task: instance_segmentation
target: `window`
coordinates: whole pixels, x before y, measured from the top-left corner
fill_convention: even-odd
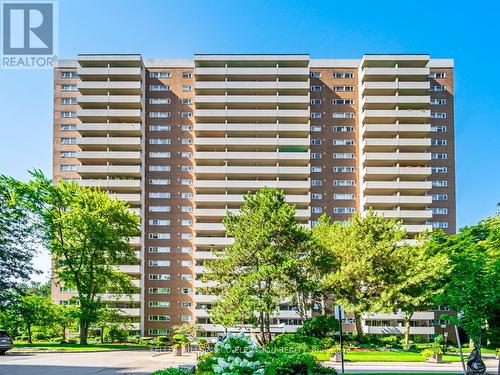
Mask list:
[[[181,253],[189,254],[192,253],[193,249],[192,251],[192,247],[181,247]]]
[[[448,115],[444,112],[431,112],[431,118],[434,119],[445,119],[447,116]]]
[[[320,119],[322,115],[320,112],[311,112],[311,118],[314,119]]]
[[[334,126],[333,129],[334,132],[352,132],[354,131],[354,127],[352,126]]]
[[[192,86],[188,85],[182,85],[182,91],[186,92],[191,91],[192,91]]]
[[[321,99],[311,99],[310,102],[311,105],[320,105],[321,103]]]
[[[149,274],[149,280],[153,280],[166,281],[170,280],[171,278],[170,274]]]
[[[77,99],[75,98],[61,98],[61,104],[64,105],[68,105],[77,104]]]
[[[171,104],[171,99],[159,98],[150,98],[149,100],[149,104],[156,105],[162,105]]]
[[[75,165],[60,165],[60,171],[75,171],[77,170],[77,166]]]
[[[445,86],[438,85],[436,86],[430,86],[430,91],[433,92],[444,92],[445,90]]]
[[[311,166],[311,172],[315,173],[319,173],[322,172],[322,167],[320,166]]]
[[[434,146],[446,146],[447,144],[447,140],[437,139],[432,139],[431,144]]]
[[[181,239],[186,240],[191,240],[192,238],[192,233],[181,233]]]
[[[448,209],[446,208],[433,208],[431,209],[433,214],[441,215],[442,214],[448,214]]]
[[[447,201],[448,199],[448,195],[446,194],[433,194],[432,196],[432,200],[435,201]]]
[[[190,131],[192,130],[192,126],[190,125],[182,125],[182,131]]]
[[[333,118],[354,118],[354,112],[333,112],[332,115]]]
[[[170,317],[167,315],[149,315],[149,321],[170,321]]]
[[[352,214],[355,212],[355,208],[351,207],[335,207],[333,211],[337,214]]]
[[[427,225],[431,225],[432,228],[437,228],[444,229],[448,228],[448,222],[427,222]]]
[[[333,99],[332,102],[333,105],[350,105],[354,104],[354,100],[352,99]]]
[[[76,112],[70,111],[61,111],[61,113],[60,113],[62,118],[75,118],[77,117]]]
[[[193,196],[192,193],[188,192],[182,192],[181,195],[182,199],[192,199]]]
[[[77,129],[77,125],[75,124],[62,124],[61,126],[61,130],[64,131],[70,131],[75,130]]]
[[[169,78],[171,77],[171,73],[169,72],[150,72],[149,77],[152,78]]]
[[[169,131],[171,130],[171,126],[169,125],[150,125],[149,128],[150,131]]]
[[[170,253],[170,247],[166,246],[149,246],[148,250],[149,250],[150,253],[164,253],[162,254]]]
[[[170,294],[170,288],[149,288],[148,292],[151,294]]]
[[[445,105],[447,101],[445,100],[447,99],[430,99],[430,104],[433,105]]]
[[[170,261],[166,260],[149,260],[149,266],[160,267],[169,267],[170,265]]]
[[[431,126],[431,132],[445,132],[447,131],[447,127],[445,126]]]
[[[150,172],[169,172],[170,170],[170,166],[166,165],[149,165],[149,168],[148,168]]]
[[[192,179],[182,179],[181,182],[182,185],[192,185],[193,181],[192,183]]]
[[[170,112],[149,112],[149,118],[170,118],[171,116]]]
[[[355,181],[353,180],[334,180],[333,182],[333,186],[355,186]]]
[[[152,185],[170,185],[171,180],[169,179],[149,179],[149,184]]]
[[[337,92],[346,91],[354,91],[354,86],[333,86],[333,91],[339,91]]]
[[[60,77],[63,78],[77,78],[78,76],[77,72],[63,71],[60,73]]]
[[[333,156],[334,159],[353,159],[354,157],[354,153],[334,153]]]
[[[432,72],[429,74],[429,78],[444,78],[446,77],[446,73],[444,72]]]
[[[170,91],[170,89],[171,89],[169,85],[150,85],[149,87],[150,91]]]
[[[432,159],[435,160],[443,160],[447,159],[447,154],[445,153],[432,153]]]
[[[185,295],[193,294],[192,293],[192,288],[181,288],[181,293]]]
[[[355,194],[334,194],[333,197],[334,200],[354,200],[355,198]]]
[[[181,315],[181,321],[187,322],[192,320],[192,319],[191,315]]]
[[[432,187],[445,187],[449,186],[447,184],[447,180],[434,180],[436,181],[432,181]]]
[[[191,308],[192,306],[192,302],[187,301],[183,301],[182,303],[182,307],[185,308]]]
[[[156,199],[169,199],[170,197],[170,193],[168,192],[149,192],[149,198]]]
[[[62,157],[60,158],[69,158],[76,157],[76,151],[62,151],[60,156]]]
[[[432,167],[431,169],[432,173],[446,173],[448,172],[448,168],[446,167]]]
[[[193,278],[191,274],[182,274],[181,276],[181,280],[187,281],[191,281]]]
[[[149,233],[149,239],[170,239],[170,235],[169,233],[159,232],[152,232],[154,233]]]
[[[170,206],[149,206],[149,212],[170,212]]]
[[[354,139],[334,139],[332,142],[333,145],[354,145]]]
[[[193,168],[193,167],[188,165],[185,165],[181,166],[181,171],[186,172],[191,172]]]
[[[61,91],[78,91],[78,90],[76,85],[61,85]]]
[[[192,104],[192,99],[188,99],[184,98],[186,99],[182,99],[182,104],[184,105],[188,105]]]
[[[181,155],[182,158],[192,158],[192,152],[182,152]]]
[[[311,139],[311,144],[314,145],[320,145],[322,144],[322,140],[320,139]]]
[[[322,180],[318,180],[314,179],[312,180],[311,181],[311,186],[317,187],[322,186]]]
[[[352,78],[354,77],[354,73],[350,72],[334,72],[333,77],[336,78]]]
[[[322,158],[322,154],[320,153],[311,153],[311,159],[320,159]]]
[[[314,85],[310,87],[310,91],[313,92],[320,92],[322,90],[322,86],[320,85]]]
[[[148,331],[150,335],[170,335],[170,329],[156,328],[152,329],[149,329]]]
[[[183,117],[181,118],[187,119],[185,118],[190,118],[192,117],[192,113],[190,112],[182,112],[181,116]]]
[[[312,126],[311,127],[311,132],[320,132],[322,131],[322,127],[320,126],[314,125]]]
[[[192,143],[192,139],[188,138],[183,138],[181,141],[182,144],[185,145],[191,145]]]
[[[193,221],[188,219],[184,219],[181,221],[181,225],[184,226],[191,226],[193,223]]]
[[[181,212],[185,213],[189,213],[192,212],[192,206],[182,206],[181,208]]]
[[[76,138],[61,138],[61,144],[67,144],[65,145],[72,144],[76,144]]]
[[[333,172],[338,173],[354,173],[355,171],[355,167],[351,166],[335,166],[337,167],[333,167]]]
[[[182,78],[192,78],[192,73],[190,72],[182,72]]]
[[[324,210],[320,207],[311,207],[311,212],[314,214],[321,214],[323,211]]]
[[[322,200],[322,194],[318,193],[314,193],[312,194],[311,195],[311,199],[314,200]]]
[[[149,301],[149,307],[170,308],[170,302],[166,301]]]
[[[311,72],[310,74],[311,78],[320,78],[321,76],[321,72]]]
[[[170,220],[162,219],[151,219],[148,221],[149,225],[154,226],[169,226],[170,224]]]

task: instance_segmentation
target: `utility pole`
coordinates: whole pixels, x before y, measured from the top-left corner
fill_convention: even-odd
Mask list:
[[[335,314],[335,318],[339,321],[339,336],[340,346],[341,366],[341,372],[343,375],[344,371],[344,359],[343,346],[343,342],[342,333],[343,335],[342,326],[342,321],[344,317],[344,310],[342,306],[335,306],[334,310]]]

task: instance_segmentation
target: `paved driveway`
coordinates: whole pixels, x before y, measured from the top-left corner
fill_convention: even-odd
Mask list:
[[[97,374],[101,375],[122,374],[147,375],[156,370],[168,367],[175,367],[182,363],[196,363],[195,357],[185,355],[179,358],[169,354],[155,355],[148,351],[106,351],[108,352],[76,353],[38,353],[34,354],[22,353],[8,353],[0,358],[0,375],[84,375]]]

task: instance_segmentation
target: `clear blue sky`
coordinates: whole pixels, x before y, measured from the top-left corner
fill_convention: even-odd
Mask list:
[[[500,199],[499,159],[500,79],[500,19],[500,6],[497,1],[462,2],[458,1],[369,1],[343,2],[306,0],[300,1],[233,1],[71,0],[59,0],[59,58],[72,58],[79,53],[141,53],[145,58],[162,57],[191,58],[194,53],[309,53],[312,58],[359,58],[365,53],[428,53],[435,58],[455,58],[457,198],[458,226],[469,225],[494,212]],[[28,168],[40,168],[51,176],[52,107],[52,73],[48,71],[0,71],[0,173],[24,179]]]

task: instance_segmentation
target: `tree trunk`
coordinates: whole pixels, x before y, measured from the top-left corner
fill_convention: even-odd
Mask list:
[[[362,328],[361,314],[360,314],[356,311],[354,311],[355,322],[356,326],[356,331],[359,343],[364,343],[364,334]]]
[[[80,344],[83,345],[87,345],[88,328],[89,326],[87,321],[81,320],[80,321]]]
[[[269,314],[266,314],[266,344],[270,342],[271,340],[270,322],[270,318]]]
[[[105,343],[104,342],[104,327],[100,327],[100,336],[101,344]]]
[[[411,317],[413,316],[413,312],[411,313],[403,313],[404,318],[405,328],[404,334],[405,350],[409,350],[410,348],[410,342],[409,344],[410,338],[410,325]]]
[[[32,340],[31,325],[28,324],[27,326],[28,336],[28,341],[31,345],[32,344]]]
[[[67,337],[66,326],[61,327],[63,328],[63,341],[65,342]]]
[[[324,295],[321,296],[321,302],[320,300],[321,306],[321,314],[324,316],[328,315],[327,314],[326,304],[326,300]]]

